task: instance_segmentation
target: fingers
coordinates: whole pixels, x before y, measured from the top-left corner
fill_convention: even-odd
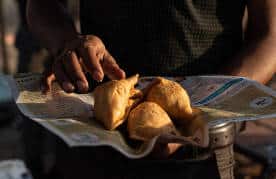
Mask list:
[[[114,79],[120,79],[125,78],[125,73],[119,66],[116,62],[114,58],[110,55],[110,54],[106,49],[106,53],[104,55],[102,65],[104,73],[111,79],[113,80]]]
[[[118,65],[114,59],[107,50],[106,50],[104,45],[100,39],[94,36],[88,36],[87,41],[85,42],[83,47],[79,49],[80,54],[83,59],[83,61],[88,70],[92,75],[93,79],[97,81],[102,81],[104,77],[105,73],[110,79],[120,79],[125,78],[125,73]]]
[[[53,82],[54,80],[55,82],[55,76],[53,72],[51,71],[53,70],[46,70],[43,74],[43,76],[41,82],[41,89],[43,94],[44,94],[50,91],[51,90],[51,86]]]
[[[86,93],[88,90],[89,86],[84,73],[82,67],[78,58],[75,52],[73,51],[66,56],[69,58],[64,58],[63,60],[64,68],[66,73],[69,77],[72,83],[77,87],[78,91],[82,93]]]
[[[119,66],[114,59],[105,48],[105,47],[101,40],[97,37],[92,35],[87,35],[83,40],[82,44],[76,49],[78,54],[77,56],[76,51],[65,51],[67,53],[54,62],[52,70],[53,74],[46,75],[46,76],[43,82],[46,91],[50,90],[51,85],[52,81],[56,79],[62,88],[67,92],[73,92],[77,88],[79,92],[83,93],[87,92],[89,87],[87,80],[85,76],[84,71],[88,71],[92,76],[94,80],[99,81],[103,80],[105,74],[111,79],[120,79],[125,78],[125,73]]]
[[[87,69],[92,75],[93,79],[97,81],[102,81],[104,77],[104,73],[102,67],[100,63],[101,57],[103,56],[102,54],[104,53],[104,49],[97,49],[97,48],[92,46],[88,46],[88,47],[80,49],[80,55],[82,56],[83,62]]]
[[[65,92],[69,93],[73,92],[75,88],[70,79],[67,75],[63,67],[62,60],[56,60],[53,67],[53,71],[56,77],[56,79],[62,88]]]

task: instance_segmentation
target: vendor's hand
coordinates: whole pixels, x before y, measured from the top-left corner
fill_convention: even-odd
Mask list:
[[[54,61],[51,69],[46,69],[43,80],[43,91],[46,92],[50,90],[52,82],[55,80],[59,83],[63,90],[67,92],[73,92],[74,90],[78,90],[78,92],[84,93],[88,91],[88,82],[85,76],[85,72],[89,72],[94,80],[98,81],[102,81],[105,74],[111,79],[118,79],[125,78],[125,73],[118,65],[115,60],[107,50],[104,45],[102,41],[97,37],[93,35],[88,35],[86,36],[81,36],[76,39],[70,44],[63,51],[61,55],[57,56]]]

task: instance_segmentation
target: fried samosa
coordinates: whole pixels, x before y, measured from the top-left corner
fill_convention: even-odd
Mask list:
[[[130,138],[138,140],[147,141],[158,135],[162,134],[171,133],[176,133],[176,129],[175,129],[174,125],[168,115],[158,104],[151,102],[143,102],[133,109],[130,113],[128,117],[128,130]]]
[[[113,80],[105,83],[95,88],[94,93],[95,104],[94,105],[94,113],[96,119],[103,123],[104,127],[109,130],[113,130],[126,120],[128,114],[132,106],[136,103],[136,99],[131,99],[131,97],[138,94],[138,91],[133,88],[138,81],[138,74],[129,78],[120,80]]]
[[[164,78],[158,77],[150,85],[147,91],[147,95],[146,100],[149,101],[154,102],[158,104],[168,113],[171,118],[177,122],[178,122],[180,118],[182,121],[188,120],[193,118],[193,110],[190,104],[190,100],[188,95],[186,91],[181,85],[176,82],[168,80]]]

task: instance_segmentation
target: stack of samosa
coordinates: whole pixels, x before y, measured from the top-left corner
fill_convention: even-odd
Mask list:
[[[139,75],[136,75],[129,78],[120,80],[113,80],[105,83],[95,88],[94,93],[95,102],[94,109],[95,118],[101,122],[107,130],[113,130],[125,121],[127,121],[127,127],[130,138],[138,140],[147,141],[158,135],[171,133],[172,134],[178,134],[178,133],[174,125],[185,125],[195,117],[191,106],[189,97],[185,89],[181,85],[176,82],[159,77],[154,80],[143,92],[134,88],[137,83]]]

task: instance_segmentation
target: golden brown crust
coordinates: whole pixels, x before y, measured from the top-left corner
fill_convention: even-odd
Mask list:
[[[138,81],[138,75],[136,75],[129,78],[121,80],[113,80],[105,83],[95,88],[94,93],[95,104],[94,105],[94,110],[95,118],[98,120],[102,122],[106,129],[111,130],[115,129],[117,127],[122,123],[123,123],[126,118],[126,112],[128,112],[127,108],[130,107],[129,100],[131,96],[131,92],[133,88],[134,90],[134,86]]]
[[[130,112],[128,119],[128,133],[129,131],[130,138],[145,141],[147,141],[151,139],[156,136],[163,134],[175,132],[175,128],[167,113],[161,108],[158,104],[150,102],[144,102],[140,104]]]
[[[168,80],[164,78],[159,77],[153,82],[154,84],[148,91],[148,93],[146,99],[148,101],[154,102],[158,104],[168,113],[171,118],[177,121],[178,120],[189,120],[193,118],[193,111],[190,104],[190,100],[188,95],[186,91],[181,85],[176,82]]]

